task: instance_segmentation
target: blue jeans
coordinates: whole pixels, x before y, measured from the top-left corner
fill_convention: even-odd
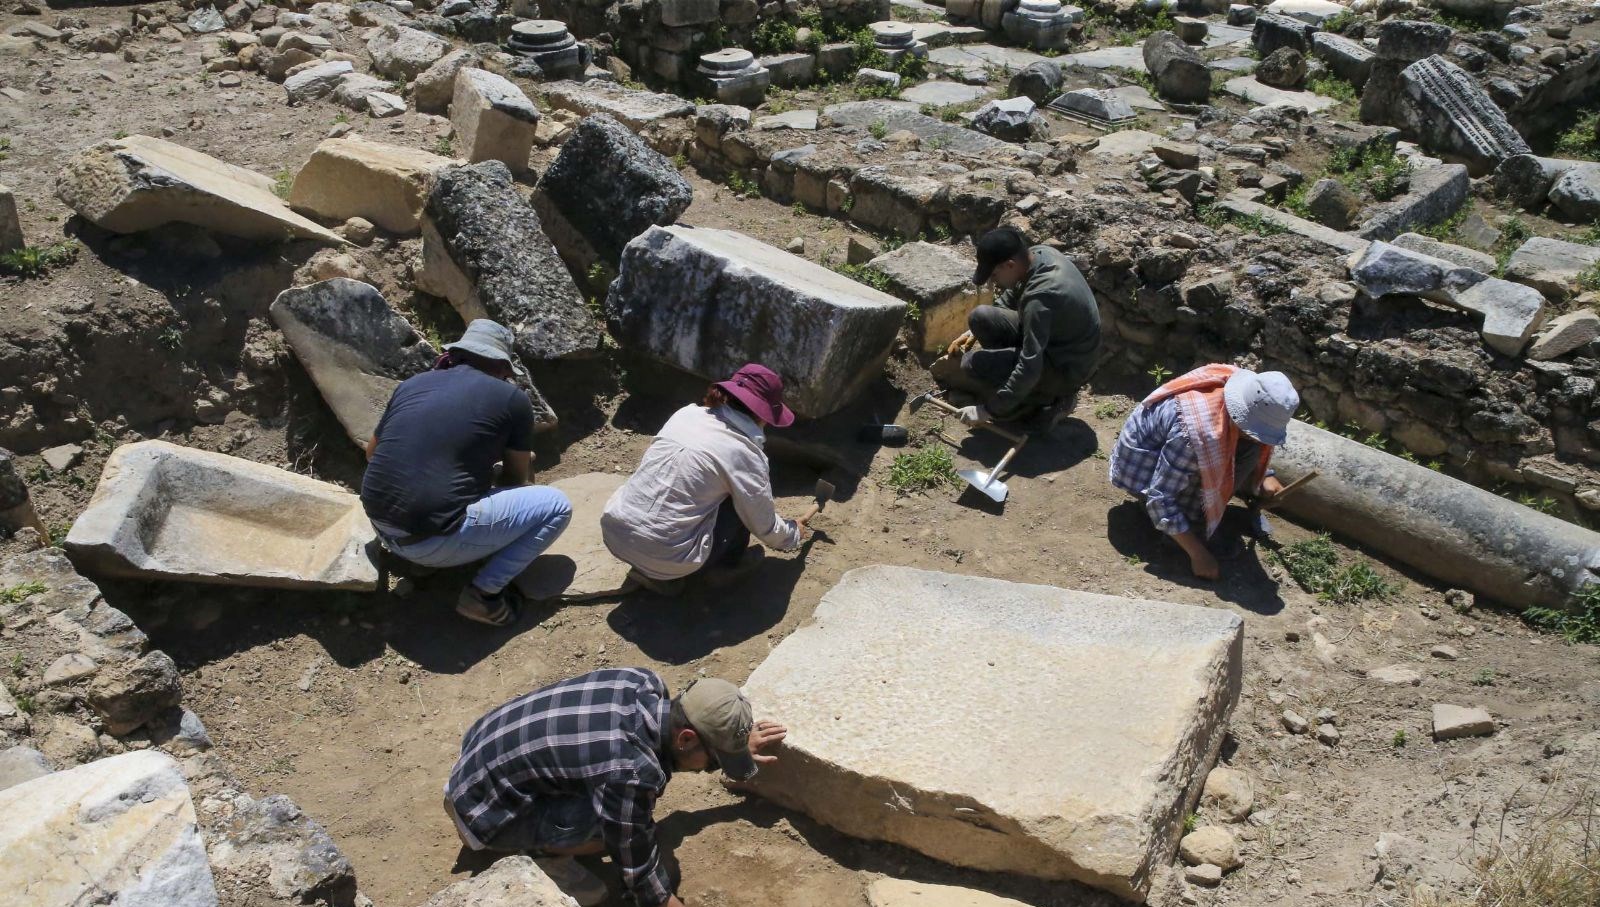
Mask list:
[[[391,539],[383,540],[387,548],[405,560],[426,567],[451,567],[488,559],[471,583],[482,592],[491,595],[498,593],[520,574],[562,534],[571,520],[571,504],[562,492],[551,487],[530,485],[497,490],[469,506],[463,523],[457,531],[403,545]]]

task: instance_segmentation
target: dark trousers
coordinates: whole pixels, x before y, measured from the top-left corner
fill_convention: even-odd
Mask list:
[[[712,547],[703,569],[710,567],[730,567],[739,563],[750,542],[751,535],[740,519],[731,497],[723,501],[717,512],[712,535]]]
[[[1002,388],[1016,368],[1022,342],[1020,316],[1018,312],[984,304],[969,312],[968,326],[981,349],[970,350],[963,355],[961,369],[965,375],[988,388],[991,393]],[[1047,361],[1038,382],[1029,396],[1029,400],[1042,405],[1074,393],[1083,382],[1083,378],[1074,381]]]

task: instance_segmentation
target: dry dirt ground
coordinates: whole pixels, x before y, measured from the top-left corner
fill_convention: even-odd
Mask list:
[[[742,681],[848,569],[883,562],[1228,609],[1246,620],[1246,676],[1224,760],[1256,778],[1258,823],[1238,826],[1246,864],[1202,902],[1247,905],[1403,904],[1405,886],[1385,888],[1373,852],[1380,833],[1406,835],[1421,878],[1467,885],[1472,862],[1500,832],[1569,797],[1592,769],[1600,691],[1598,652],[1534,634],[1504,611],[1452,611],[1442,590],[1367,553],[1339,547],[1344,558],[1371,558],[1400,591],[1359,608],[1321,603],[1284,577],[1264,550],[1241,551],[1217,585],[1189,581],[1186,562],[1106,480],[1104,453],[1147,378],[1121,376],[1114,362],[1069,422],[1032,442],[1016,460],[1011,497],[1002,509],[954,488],[901,497],[883,483],[896,450],[859,448],[866,476],[818,520],[819,537],[798,554],[776,555],[738,586],[669,602],[641,594],[618,601],[531,609],[517,627],[495,632],[459,621],[448,608],[465,574],[443,573],[376,596],[325,595],[108,582],[108,600],[130,613],[185,670],[186,700],[205,720],[224,760],[258,792],[285,791],[330,830],[379,907],[411,906],[482,863],[462,853],[438,802],[463,729],[486,709],[541,684],[606,665],[648,665],[678,688],[702,673]],[[160,268],[90,246],[79,262],[37,282],[0,281],[0,329],[23,339],[120,310],[178,311],[192,324],[213,300],[241,318],[216,350],[137,348],[120,355],[118,377],[81,402],[92,423],[84,463],[62,475],[34,471],[36,502],[51,527],[66,526],[83,507],[112,444],[153,435],[298,469],[354,488],[361,464],[296,364],[281,350],[265,359],[283,374],[268,390],[246,388],[223,424],[116,422],[117,407],[143,394],[138,377],[182,356],[220,385],[262,344],[266,304],[307,252],[289,247],[242,278],[218,266],[198,270],[191,286],[130,279]],[[281,88],[247,72],[241,88],[224,91],[199,75],[198,47],[192,42],[162,49],[152,64],[51,51],[0,62],[0,75],[26,91],[22,102],[0,99],[0,136],[11,140],[0,180],[16,190],[32,242],[59,240],[68,213],[50,194],[63,156],[116,132],[174,132],[174,140],[268,174],[297,166],[346,115],[362,135],[431,148],[441,125],[413,114],[382,124],[328,106],[284,107]],[[726,792],[708,776],[675,779],[658,811],[665,847],[682,869],[686,901],[704,907],[859,907],[866,882],[878,873],[989,889],[1040,907],[1096,902],[1077,887],[956,870],[894,846],[848,839],[795,814]],[[540,452],[538,479],[632,469],[655,427],[697,391],[634,363],[619,363],[581,418],[570,418]],[[696,200],[685,221],[741,229],[780,246],[801,235],[812,259],[842,261],[849,228],[758,199],[745,201],[695,177]],[[1003,445],[902,405],[928,382],[920,366],[901,360],[856,409],[863,421],[902,421],[922,444],[957,443],[957,465],[993,464]],[[1486,707],[1500,723],[1494,738],[1436,744],[1429,739],[1429,708],[1435,701]],[[392,243],[359,253],[386,291],[398,284],[415,244]],[[774,467],[784,510],[800,511],[818,471],[786,458]],[[1309,717],[1331,708],[1343,739],[1331,746],[1282,730],[1284,708]],[[391,299],[446,334],[450,317],[441,303],[402,295]],[[1364,678],[1365,670],[1394,663],[1415,667],[1422,685],[1393,687]],[[75,9],[94,24],[124,20],[127,9]],[[1279,522],[1279,540],[1293,542],[1311,530]],[[1460,650],[1454,662],[1429,657],[1439,643]],[[0,30],[20,19],[0,13]]]

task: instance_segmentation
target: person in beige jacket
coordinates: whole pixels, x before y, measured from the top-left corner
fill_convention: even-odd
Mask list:
[[[665,595],[679,595],[687,578],[707,568],[745,568],[759,562],[761,548],[747,554],[751,534],[771,548],[788,551],[798,546],[806,527],[801,520],[787,520],[776,512],[764,442],[764,428],[792,425],[795,415],[783,403],[781,377],[763,366],[749,363],[727,380],[712,385],[701,404],[683,407],[668,420],[644,455],[638,468],[608,501],[601,519],[602,538],[610,552],[630,566],[629,583]]]

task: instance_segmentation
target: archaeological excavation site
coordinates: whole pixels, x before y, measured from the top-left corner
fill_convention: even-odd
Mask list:
[[[1600,894],[1600,2],[1568,0],[0,0],[0,904],[19,907],[1598,907]]]

